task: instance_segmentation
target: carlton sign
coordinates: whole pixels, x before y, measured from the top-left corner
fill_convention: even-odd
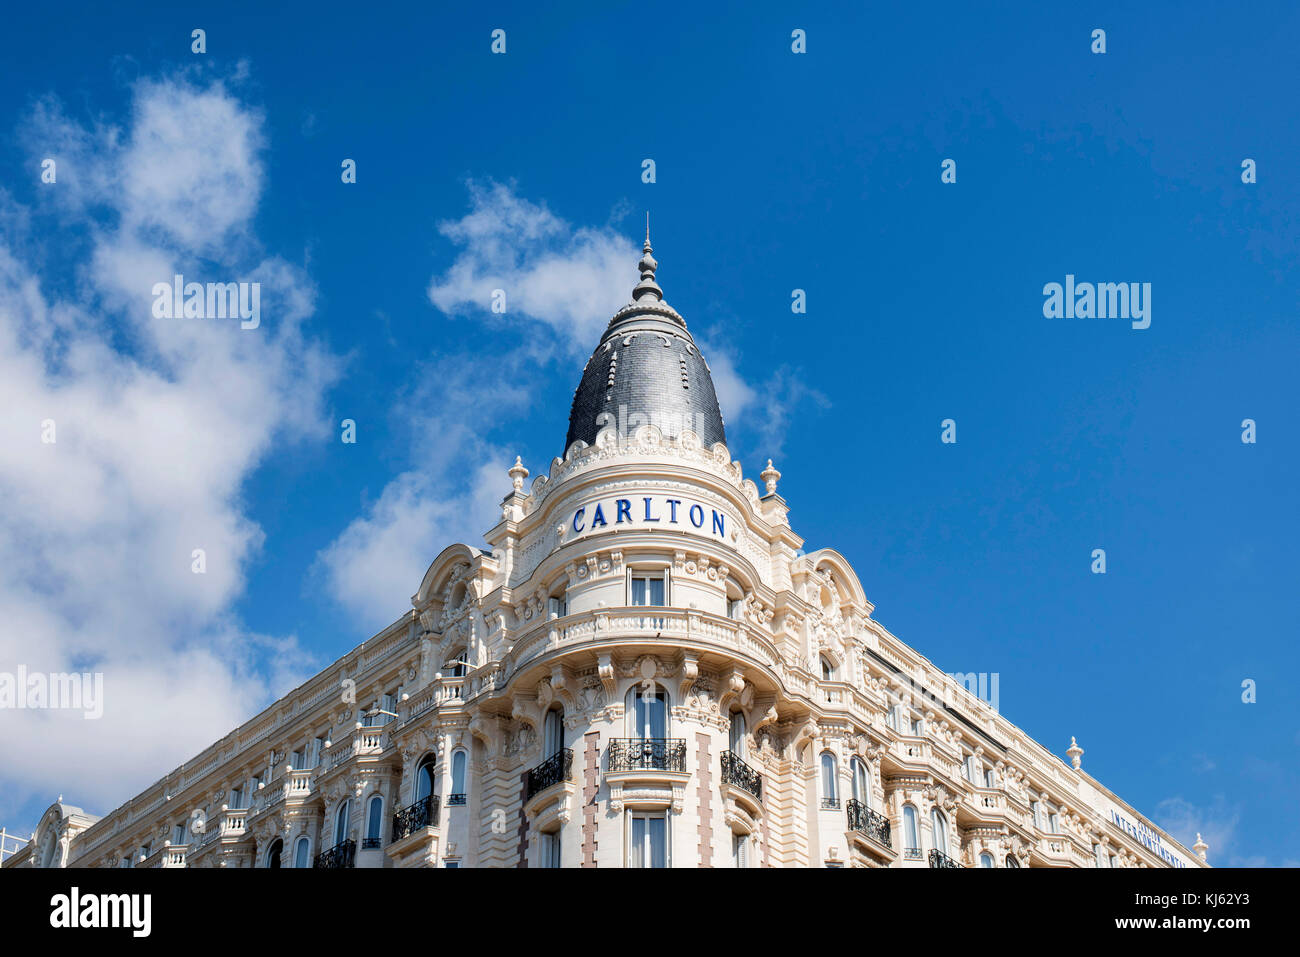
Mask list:
[[[572,514],[569,524],[570,529],[577,534],[622,526],[641,529],[657,527],[675,527],[725,539],[727,515],[717,509],[684,499],[655,496],[637,496],[604,500],[577,508]]]

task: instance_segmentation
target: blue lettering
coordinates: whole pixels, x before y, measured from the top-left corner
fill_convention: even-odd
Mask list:
[[[618,499],[616,502],[616,523],[622,523],[625,519],[631,523],[630,512],[630,500],[624,499]]]
[[[713,532],[721,536],[725,537],[724,524],[724,516],[716,510],[712,510],[712,517]]]
[[[598,526],[604,526],[608,524],[603,514],[602,506],[598,503],[595,510],[591,524],[592,529]]]
[[[704,515],[702,507],[697,504],[693,504],[690,509],[690,518],[693,525],[697,528],[702,528],[704,521]],[[697,518],[697,512],[699,517]]]
[[[650,522],[658,522],[661,520],[657,517],[652,517],[651,512],[651,504],[652,500],[649,496],[643,499],[645,506],[645,521]]]
[[[575,513],[573,520],[573,529],[575,533],[579,533],[584,529],[578,525],[585,513],[585,507],[583,508],[579,508]]]
[[[681,504],[681,500],[668,499],[667,502],[670,508],[670,522],[674,524],[678,522],[677,515],[677,506]]]

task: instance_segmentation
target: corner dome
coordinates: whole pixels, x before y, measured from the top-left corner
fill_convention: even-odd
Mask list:
[[[573,399],[564,450],[579,440],[593,446],[597,432],[611,425],[626,437],[644,425],[655,425],[666,437],[677,437],[687,428],[696,433],[706,447],[725,441],[725,429],[709,367],[690,334],[683,319],[665,300],[654,278],[657,267],[647,232],[639,267],[642,278],[633,291],[633,301],[614,314],[602,338],[585,367]]]

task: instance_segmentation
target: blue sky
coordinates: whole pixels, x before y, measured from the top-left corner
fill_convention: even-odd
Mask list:
[[[1203,831],[1213,864],[1299,864],[1296,596],[1296,259],[1300,249],[1299,132],[1289,100],[1300,85],[1300,13],[1290,4],[1006,5],[908,8],[658,4],[549,8],[268,11],[261,5],[15,8],[0,43],[0,393],[7,410],[0,465],[0,670],[93,666],[107,676],[102,721],[28,712],[0,713],[0,822],[27,829],[55,796],[103,813],[401,614],[435,554],[490,527],[516,453],[536,474],[561,450],[572,390],[608,316],[629,298],[647,208],[666,299],[685,315],[717,374],[730,445],[752,477],[774,457],[796,532],[851,559],[883,624],[946,670],[999,672],[1001,711],[1059,755],[1077,735],[1088,771],[1189,844]],[[262,280],[263,327],[161,325],[149,315],[150,285],[176,270],[200,281]],[[1152,283],[1151,324],[1043,317],[1043,285],[1078,281]],[[483,290],[505,283],[511,304],[505,317],[486,313]],[[31,438],[47,416],[58,422],[57,459]],[[193,543],[206,547],[209,573],[189,573]],[[357,421],[358,443],[339,442],[341,419]],[[942,419],[957,421],[957,444],[939,442]],[[1107,574],[1090,573],[1092,549],[1106,549]],[[808,313],[791,313],[792,289],[807,290]],[[490,53],[492,29],[506,30],[507,54]],[[357,183],[340,182],[342,159],[357,160]],[[207,53],[190,53],[193,28],[206,29]],[[1242,159],[1257,161],[1258,183],[1241,183]],[[792,29],[807,31],[807,54],[791,53]],[[1106,30],[1107,53],[1090,53],[1092,29]],[[944,158],[957,161],[957,183],[939,182]],[[1242,444],[1242,419],[1257,421],[1258,442]],[[41,160],[53,157],[58,181],[41,183]],[[1241,702],[1244,679],[1257,681],[1258,703]],[[656,183],[641,182],[643,159],[656,161]]]

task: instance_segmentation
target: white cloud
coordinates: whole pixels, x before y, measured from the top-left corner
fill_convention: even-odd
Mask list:
[[[409,435],[409,466],[387,484],[376,499],[319,556],[315,573],[325,579],[328,593],[352,612],[359,625],[372,630],[388,624],[410,606],[410,600],[430,562],[448,545],[458,542],[484,548],[482,535],[500,519],[500,503],[509,489],[508,469],[514,456],[484,436],[486,429],[529,401],[528,382],[537,375],[539,356],[525,348],[504,355],[454,354],[421,364],[411,379],[418,384],[396,402],[392,412],[397,430]]]
[[[506,291],[505,322],[520,315],[547,324],[571,351],[587,352],[593,349],[611,315],[627,302],[639,277],[636,267],[641,251],[628,238],[608,228],[573,227],[541,205],[519,197],[511,186],[497,183],[484,184],[469,182],[471,209],[462,219],[442,223],[439,230],[462,249],[444,275],[434,278],[427,293],[434,306],[449,314],[489,315],[494,289]]]
[[[1233,866],[1252,866],[1239,863],[1236,854],[1236,833],[1240,817],[1239,810],[1228,805],[1222,796],[1217,796],[1209,807],[1199,807],[1178,795],[1161,801],[1156,808],[1154,820],[1187,848],[1193,848],[1198,832],[1209,847],[1207,856],[1211,863],[1227,864]]]
[[[29,214],[11,202],[0,203],[0,446],[0,671],[99,671],[105,675],[105,716],[96,722],[58,711],[0,711],[0,815],[10,816],[27,798],[51,800],[59,793],[90,810],[106,810],[221,735],[302,677],[307,663],[295,640],[250,634],[229,610],[264,539],[240,498],[241,485],[280,443],[326,433],[321,398],[336,374],[334,359],[299,330],[312,311],[313,290],[301,271],[277,257],[262,257],[251,225],[264,177],[262,119],[219,83],[203,86],[177,78],[138,83],[128,125],[87,130],[67,120],[52,101],[41,102],[24,134],[32,153],[59,157],[59,181],[45,195],[67,260],[85,265],[65,271],[25,259]],[[260,281],[263,285],[263,326],[249,332],[223,320],[156,320],[151,315],[152,285],[176,272],[198,281]],[[191,573],[191,552],[205,549],[207,574]],[[54,420],[57,442],[42,444],[42,422]]]

